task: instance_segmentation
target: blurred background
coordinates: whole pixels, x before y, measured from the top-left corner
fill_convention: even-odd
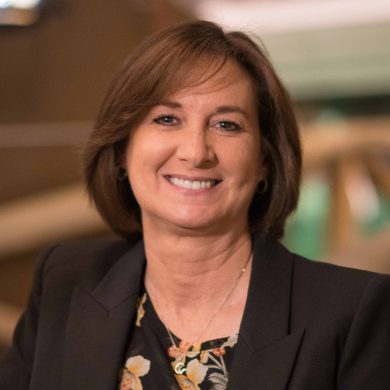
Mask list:
[[[390,0],[196,0],[0,0],[0,320],[0,354],[9,345],[13,328],[26,302],[36,257],[42,248],[60,240],[111,234],[88,203],[82,183],[80,156],[83,144],[90,130],[108,81],[123,59],[142,38],[160,29],[180,22],[197,19],[213,20],[230,29],[239,29],[253,34],[265,45],[271,59],[293,98],[300,124],[304,151],[304,179],[299,209],[290,220],[284,242],[292,250],[309,258],[390,274]]]

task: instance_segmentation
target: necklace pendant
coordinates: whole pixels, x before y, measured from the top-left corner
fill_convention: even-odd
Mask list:
[[[186,372],[186,368],[184,363],[183,362],[179,362],[175,365],[174,369],[175,373],[181,375],[185,373]]]

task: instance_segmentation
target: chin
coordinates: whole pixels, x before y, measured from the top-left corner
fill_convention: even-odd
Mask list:
[[[172,220],[172,225],[175,225],[179,227],[179,228],[195,230],[208,229],[212,227],[214,225],[216,225],[216,221],[215,221],[204,219],[198,220],[200,219],[177,219],[173,221]]]
[[[182,207],[178,209],[171,208],[165,209],[165,212],[147,213],[143,213],[143,220],[149,219],[154,225],[159,224],[162,229],[165,225],[169,229],[173,229],[184,230],[196,232],[214,232],[223,230],[227,228],[231,228],[232,224],[238,222],[237,219],[225,214],[213,212],[209,207],[199,208],[190,207],[188,208]]]
[[[195,210],[192,208],[187,209],[182,207],[180,210],[172,210],[164,215],[161,215],[160,220],[172,226],[178,226],[179,228],[196,229],[204,227],[208,227],[214,224],[217,220],[216,216],[210,214],[207,210],[203,210],[199,209]]]
[[[223,230],[232,225],[227,218],[223,218],[215,216],[205,214],[201,215],[197,214],[197,215],[191,214],[193,215],[186,215],[176,216],[170,220],[171,224],[176,226],[180,229],[191,230],[195,232],[215,232]]]

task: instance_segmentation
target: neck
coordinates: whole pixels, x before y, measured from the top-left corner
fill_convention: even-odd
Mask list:
[[[182,305],[183,297],[183,287],[186,291],[185,299],[201,299],[205,287],[217,286],[216,279],[225,279],[228,286],[231,281],[228,275],[235,276],[240,269],[244,267],[251,252],[251,239],[248,232],[242,232],[236,235],[204,237],[200,236],[173,236],[160,233],[156,236],[151,236],[144,232],[144,239],[147,262],[146,279],[163,295],[169,297],[171,302],[178,300]]]
[[[229,294],[229,307],[243,307],[246,299],[246,294],[249,283],[250,266],[243,275],[241,269],[247,265],[252,249],[251,239],[248,229],[230,231],[226,234],[200,235],[171,234],[163,229],[149,229],[144,225],[144,238],[147,263],[145,283],[158,313],[167,326],[174,331],[179,328],[185,323],[189,333],[199,327],[195,320],[189,325],[188,318],[199,319],[199,322],[207,320]],[[232,289],[237,284],[237,288]]]

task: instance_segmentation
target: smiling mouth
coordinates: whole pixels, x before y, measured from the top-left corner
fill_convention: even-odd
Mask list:
[[[209,180],[192,180],[180,178],[173,176],[165,176],[168,181],[175,186],[180,187],[186,189],[194,190],[207,189],[211,188],[215,186],[221,182],[221,180],[207,179]]]

